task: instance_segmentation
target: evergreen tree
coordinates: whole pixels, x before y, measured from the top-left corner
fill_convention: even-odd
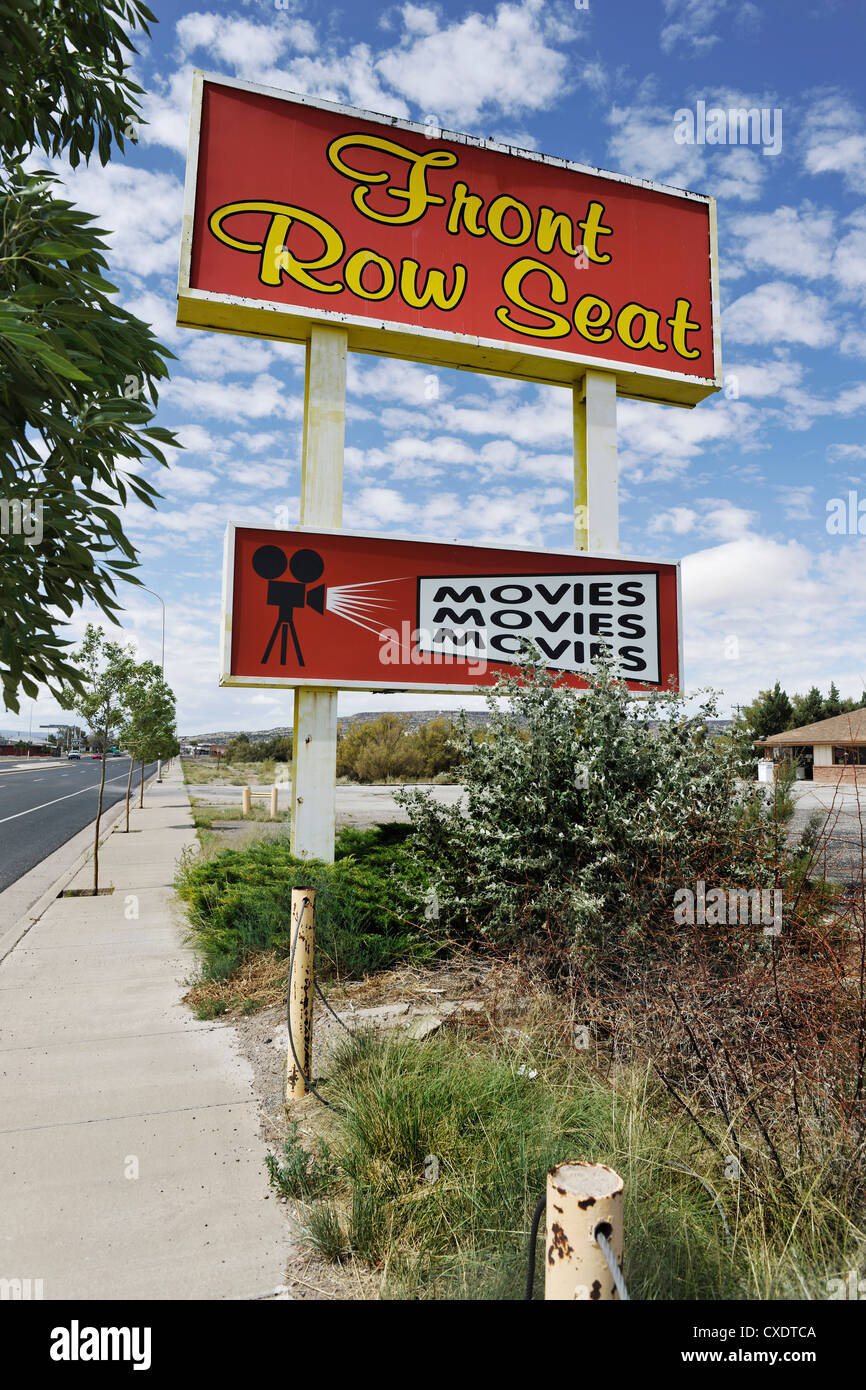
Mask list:
[[[784,731],[791,727],[792,707],[790,699],[777,680],[772,690],[761,691],[754,701],[742,708],[738,722],[755,739],[765,738]]]
[[[830,718],[838,715],[843,712],[842,701],[841,703],[839,692],[834,682],[831,682],[827,699],[824,701],[823,710],[823,718]]]
[[[823,699],[818,688],[814,685],[805,696],[795,694],[792,701],[792,714],[789,726],[791,729],[798,728],[820,721],[825,717]]]

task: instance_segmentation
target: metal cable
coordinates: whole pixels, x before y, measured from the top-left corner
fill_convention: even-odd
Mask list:
[[[723,1206],[718,1195],[707,1180],[694,1170],[687,1166],[673,1161],[666,1161],[666,1165],[677,1170],[690,1175],[698,1180],[710,1196],[723,1224],[729,1250],[733,1248],[733,1239]]]
[[[603,1232],[601,1225],[594,1230],[594,1237],[605,1258],[620,1299],[624,1301],[630,1301],[630,1297],[621,1271],[607,1237]]]
[[[334,1010],[329,1001],[322,991],[318,983],[318,979],[314,979],[314,987],[320,998],[333,1017],[344,1030],[354,1039],[358,1036],[350,1029]]]
[[[533,1297],[533,1290],[535,1274],[537,1237],[541,1217],[546,1207],[546,1194],[539,1199],[532,1218],[528,1252],[526,1287],[523,1301],[531,1301]]]

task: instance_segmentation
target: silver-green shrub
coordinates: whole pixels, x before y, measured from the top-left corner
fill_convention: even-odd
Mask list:
[[[737,764],[707,734],[706,721],[718,714],[712,695],[690,714],[683,695],[654,691],[634,697],[608,666],[598,666],[585,693],[572,690],[531,655],[518,675],[503,677],[487,697],[490,719],[486,738],[474,738],[463,720],[455,733],[465,794],[460,807],[441,807],[428,792],[406,790],[398,795],[414,826],[414,844],[436,886],[441,922],[455,934],[479,934],[500,943],[536,938],[584,956],[631,959],[642,948],[674,947],[683,934],[673,920],[674,893],[701,880],[719,887],[779,888],[795,866],[783,825],[791,806],[776,807],[760,786],[739,781]],[[767,948],[758,930],[754,949]]]

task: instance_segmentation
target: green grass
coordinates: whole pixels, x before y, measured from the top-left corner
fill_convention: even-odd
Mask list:
[[[330,1068],[328,1086],[331,1177],[319,1201],[310,1204],[304,1218],[307,1243],[330,1259],[354,1258],[382,1270],[382,1297],[405,1299],[517,1299],[523,1296],[530,1215],[552,1164],[577,1159],[608,1163],[625,1179],[625,1274],[632,1298],[664,1300],[827,1297],[827,1279],[863,1262],[865,1235],[821,1190],[814,1173],[802,1174],[787,1195],[779,1192],[770,1175],[756,1168],[748,1182],[726,1180],[722,1160],[640,1068],[621,1069],[612,1088],[572,1049],[553,1044],[543,1029],[516,1047],[441,1035],[420,1043],[402,1039],[346,1041]],[[674,1165],[685,1165],[710,1183],[724,1208],[733,1245],[711,1197],[695,1177]],[[539,1251],[535,1297],[543,1297],[543,1253]]]
[[[316,944],[317,972],[325,976],[360,978],[371,971],[389,968],[401,961],[429,962],[445,945],[424,923],[423,883],[404,846],[409,826],[387,826],[364,832],[344,831],[337,839],[335,864],[295,860],[285,838],[258,840],[246,847],[214,853],[211,843],[204,842],[205,856],[184,859],[176,877],[176,889],[187,906],[192,938],[203,960],[203,979],[223,981],[258,952],[274,949],[285,955],[290,951],[291,890],[297,886],[316,889]],[[418,885],[409,891],[401,884],[404,877]]]
[[[329,1147],[323,1139],[318,1142],[319,1155],[315,1158],[301,1146],[298,1136],[298,1124],[292,1120],[289,1125],[288,1137],[284,1144],[281,1159],[269,1154],[266,1159],[270,1185],[279,1196],[312,1200],[328,1190],[334,1182],[335,1174],[331,1163]]]
[[[350,1254],[348,1239],[344,1231],[338,1210],[331,1202],[323,1202],[310,1209],[305,1228],[305,1240],[310,1247],[329,1261],[340,1262]]]
[[[228,1004],[222,1000],[205,1000],[194,1006],[194,1015],[198,1021],[209,1021],[214,1019],[225,1013],[228,1008]]]

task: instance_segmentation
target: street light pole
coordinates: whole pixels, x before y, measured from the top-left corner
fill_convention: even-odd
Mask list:
[[[145,586],[141,586],[144,590],[159,600],[162,606],[162,631],[161,654],[161,671],[164,680],[165,635],[165,602],[159,594]],[[161,772],[161,759],[158,759],[158,774],[157,779],[158,783],[162,783]]]

